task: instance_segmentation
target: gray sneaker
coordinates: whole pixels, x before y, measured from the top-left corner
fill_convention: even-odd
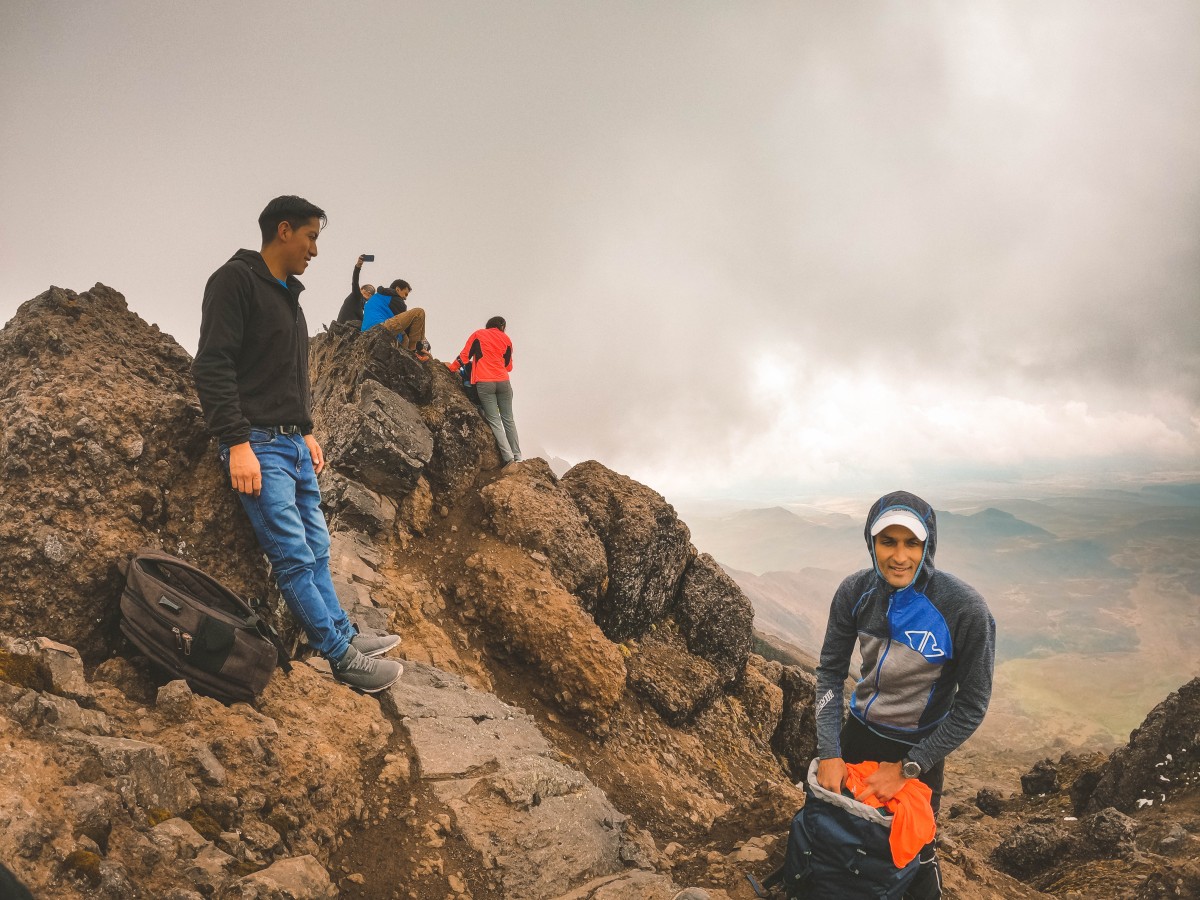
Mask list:
[[[402,642],[399,636],[385,633],[372,635],[364,634],[356,634],[351,641],[351,645],[363,655],[372,658],[379,657]]]
[[[375,659],[364,655],[352,644],[338,661],[331,663],[332,673],[335,679],[365,693],[376,693],[389,687],[399,679],[403,671],[402,665],[398,661],[387,659]]]

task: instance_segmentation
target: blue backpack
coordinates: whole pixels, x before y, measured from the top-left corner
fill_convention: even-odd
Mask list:
[[[857,900],[900,900],[917,875],[921,865],[917,857],[901,869],[894,865],[889,844],[891,815],[844,794],[835,794],[821,787],[816,780],[817,760],[813,759],[805,785],[806,803],[793,819],[783,867],[764,882],[764,887],[781,887],[787,900]]]

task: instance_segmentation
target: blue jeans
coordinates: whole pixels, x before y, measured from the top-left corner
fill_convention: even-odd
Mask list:
[[[522,459],[517,432],[512,410],[512,399],[513,395],[511,383],[507,381],[493,382],[480,381],[476,385],[480,406],[484,417],[493,432],[504,463]]]
[[[320,495],[310,453],[302,435],[280,435],[252,428],[249,441],[261,467],[262,489],[259,497],[238,492],[238,496],[251,522],[261,547],[269,559],[275,579],[288,607],[303,627],[312,646],[327,659],[336,660],[345,654],[354,632],[335,592],[329,566],[330,538],[320,504]],[[221,447],[220,458],[228,474],[229,448]]]

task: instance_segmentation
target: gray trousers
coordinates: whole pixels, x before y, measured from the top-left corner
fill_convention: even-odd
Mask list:
[[[504,463],[522,459],[517,432],[512,411],[512,398],[513,394],[511,383],[507,381],[493,382],[481,382],[475,385],[484,417],[493,432]]]

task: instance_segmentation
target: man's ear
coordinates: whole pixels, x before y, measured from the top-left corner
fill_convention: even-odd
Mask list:
[[[293,231],[292,227],[288,221],[284,219],[277,225],[276,240],[285,241],[289,238]]]

